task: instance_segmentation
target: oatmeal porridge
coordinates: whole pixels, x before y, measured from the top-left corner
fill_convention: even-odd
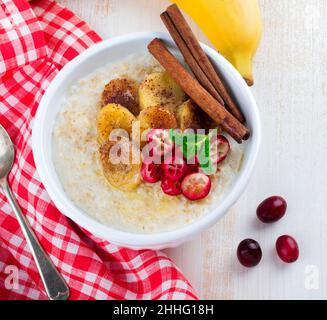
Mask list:
[[[115,185],[118,179],[128,180],[128,173],[122,171],[116,181],[111,171],[106,175],[105,168],[100,150],[108,151],[104,147],[109,134],[108,127],[103,128],[103,123],[98,120],[102,113],[104,120],[108,120],[104,110],[109,102],[111,115],[118,110],[122,99],[126,103],[123,116],[126,126],[129,118],[134,119],[138,118],[146,129],[152,127],[148,120],[152,112],[156,114],[161,113],[165,123],[169,122],[169,128],[179,128],[196,123],[197,119],[192,118],[183,108],[180,114],[176,114],[179,104],[188,107],[187,111],[191,111],[186,95],[173,85],[159,64],[149,53],[142,56],[132,56],[114,65],[108,65],[97,70],[74,85],[68,91],[57,118],[53,134],[53,158],[56,170],[65,191],[74,203],[84,211],[102,223],[120,230],[137,233],[154,233],[173,230],[193,222],[216,207],[222,199],[238,173],[242,164],[244,146],[238,144],[228,137],[230,148],[227,158],[218,165],[218,172],[211,176],[211,191],[203,200],[193,201],[182,195],[171,196],[162,191],[162,182],[146,183],[138,178],[133,183],[132,188],[128,188],[119,181],[120,188]],[[153,91],[152,84],[159,78],[169,84],[171,91],[161,88],[161,95],[157,96],[157,89]],[[122,95],[112,95],[110,90],[116,90],[122,84],[127,88]],[[115,83],[114,79],[132,79],[132,81],[126,80]],[[169,120],[170,113],[177,116]],[[137,166],[139,173],[141,177],[141,168]],[[111,86],[106,86],[111,82]]]

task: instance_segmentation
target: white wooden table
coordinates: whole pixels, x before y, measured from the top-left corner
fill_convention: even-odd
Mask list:
[[[255,62],[255,85],[253,91],[261,111],[264,130],[264,141],[255,173],[248,188],[235,207],[215,226],[194,241],[176,249],[167,251],[168,255],[178,264],[193,285],[201,298],[212,299],[314,299],[327,298],[327,104],[327,0],[260,0],[264,24],[264,37]],[[165,30],[159,15],[170,2],[163,0],[59,0],[85,20],[105,39],[130,32],[141,31],[160,31]],[[264,198],[274,194],[283,195],[288,201],[289,208],[285,219],[274,225],[266,226],[256,221],[255,212],[257,206]],[[257,268],[249,270],[241,267],[236,260],[235,252],[239,241],[247,237],[255,238],[261,243],[263,251],[263,260]],[[275,240],[280,235],[287,233],[293,235],[298,239],[301,249],[299,262],[292,265],[285,265],[278,260],[274,251]],[[194,24],[192,23],[202,41],[208,42]]]

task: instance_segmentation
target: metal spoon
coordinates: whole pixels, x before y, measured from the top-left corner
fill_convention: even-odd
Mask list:
[[[30,248],[43,282],[45,288],[49,298],[52,300],[66,300],[69,296],[69,289],[65,281],[58,271],[41,246],[30,226],[25,216],[19,207],[18,203],[13,194],[8,183],[7,177],[13,165],[15,154],[13,144],[5,129],[0,124],[0,184],[14,212]]]

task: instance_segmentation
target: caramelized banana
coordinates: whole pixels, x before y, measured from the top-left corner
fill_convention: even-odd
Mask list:
[[[122,129],[126,131],[131,135],[132,128],[132,124],[136,119],[130,111],[124,107],[118,104],[109,104],[101,109],[98,115],[97,121],[98,139],[99,143],[102,144],[107,140],[112,130],[117,129]]]
[[[141,112],[138,118],[140,122],[141,132],[143,132],[148,129],[176,129],[178,126],[176,118],[172,112],[165,108],[160,106],[152,106],[154,107],[149,107],[141,111]]]
[[[198,116],[198,112],[197,108],[190,99],[177,108],[176,115],[179,124],[179,128],[183,131],[187,129],[201,129],[201,122]]]
[[[167,107],[172,111],[178,106],[184,102],[186,98],[185,94],[178,84],[173,80],[167,72],[162,72],[150,74],[141,84],[139,90],[140,107],[143,109],[150,107],[157,106]]]
[[[119,104],[128,109],[132,114],[136,116],[139,114],[140,110],[138,99],[138,85],[136,81],[126,78],[118,78],[120,79],[115,79],[111,81],[106,85],[102,95],[101,103],[103,107],[109,104]]]
[[[124,191],[131,191],[137,188],[141,181],[140,171],[141,167],[141,161],[135,161],[136,163],[132,162],[132,154],[139,155],[139,150],[133,143],[126,139],[123,139],[117,142],[108,141],[103,144],[100,148],[100,158],[103,170],[104,176],[113,187],[119,190]],[[141,158],[137,155],[137,159]]]

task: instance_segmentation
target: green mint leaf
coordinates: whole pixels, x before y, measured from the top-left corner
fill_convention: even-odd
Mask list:
[[[170,129],[169,133],[169,137],[174,143],[180,147],[186,160],[189,161],[197,156],[199,161],[202,172],[208,175],[213,175],[216,171],[216,167],[213,163],[210,157],[210,138],[208,135],[191,133],[183,133],[177,130]]]

